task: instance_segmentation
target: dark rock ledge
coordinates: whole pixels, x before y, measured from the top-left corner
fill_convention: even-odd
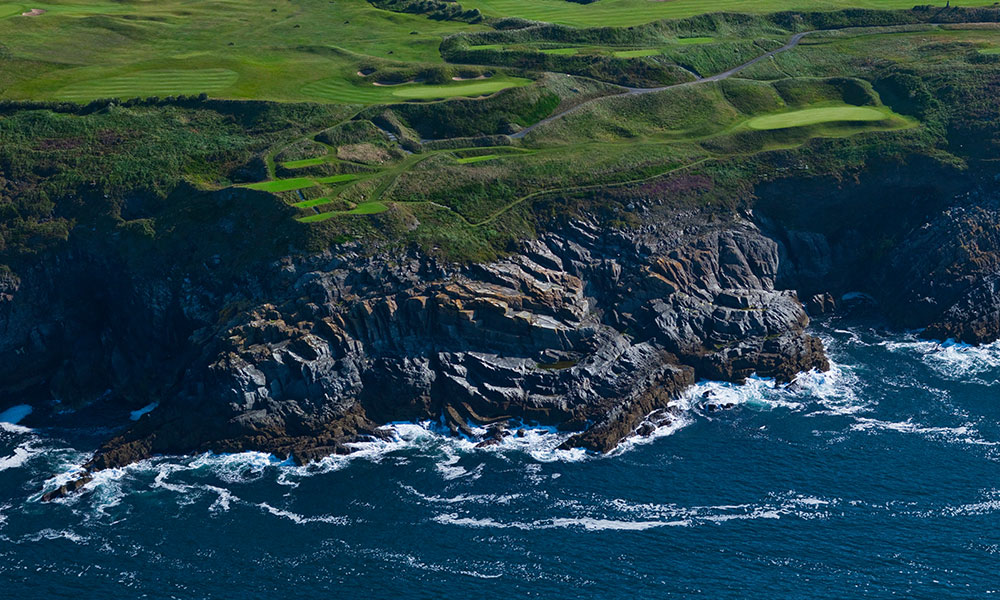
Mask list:
[[[204,343],[202,356],[192,362],[176,395],[133,427],[104,445],[86,467],[100,469],[123,465],[157,454],[262,450],[303,462],[350,451],[348,444],[380,435],[380,423],[442,417],[454,432],[470,432],[470,426],[515,418],[555,425],[572,433],[566,445],[605,453],[635,431],[649,414],[663,409],[698,377],[738,381],[753,373],[788,381],[799,371],[828,366],[820,341],[804,332],[808,319],[794,292],[773,289],[779,258],[776,244],[745,222],[721,227],[689,227],[689,234],[637,235],[602,229],[582,219],[526,245],[511,259],[448,273],[423,256],[364,258],[345,255],[305,264],[285,264],[282,277],[288,285],[283,303],[263,303],[238,315]]]
[[[876,256],[852,239],[878,239],[862,229],[827,232],[766,217],[767,235],[752,222],[671,208],[670,216],[624,232],[581,217],[525,244],[508,259],[489,264],[452,268],[416,252],[370,256],[350,251],[281,261],[252,275],[216,272],[208,262],[201,278],[140,276],[108,261],[102,249],[79,250],[21,280],[2,281],[0,388],[8,398],[76,396],[83,405],[110,388],[117,393],[116,406],[136,408],[156,399],[161,406],[103,445],[86,466],[88,471],[125,465],[154,455],[259,450],[305,463],[332,454],[350,452],[352,443],[385,436],[384,422],[441,418],[453,432],[471,435],[473,426],[488,426],[482,445],[498,443],[510,419],[554,425],[571,434],[564,446],[606,453],[629,435],[646,433],[673,417],[670,403],[698,378],[739,382],[753,373],[789,382],[800,371],[829,368],[821,341],[806,332],[808,317],[793,288],[803,290],[815,311],[829,311],[844,290],[868,292],[894,324],[928,328],[924,333],[979,343],[1000,336],[1000,209],[992,195],[978,192],[948,197],[937,194],[905,221],[875,220],[896,243]],[[795,196],[815,202],[821,192],[794,189]],[[49,496],[70,492],[87,482],[85,478]],[[853,198],[849,190],[833,190],[830,197]],[[63,304],[47,302],[61,289]]]

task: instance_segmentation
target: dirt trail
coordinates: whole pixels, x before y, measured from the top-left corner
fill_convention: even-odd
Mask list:
[[[618,96],[637,95],[664,91],[670,89],[723,80],[728,78],[762,61],[793,48],[798,45],[802,38],[818,31],[809,31],[793,35],[785,45],[761,55],[747,62],[721,73],[687,82],[654,88],[628,88]],[[560,113],[548,117],[510,136],[513,140],[522,138],[535,129],[572,113],[594,102],[609,97],[603,96],[585,101]]]
[[[855,31],[872,29],[883,30],[906,31],[916,27],[966,26],[998,25],[994,22],[962,23],[931,22],[933,23],[917,23],[895,26],[867,26],[814,30],[794,34],[784,46],[768,52],[747,62],[721,73],[687,82],[654,88],[628,88],[617,96],[646,94],[708,82],[724,80],[764,60],[796,47],[805,36],[813,34],[840,31]],[[535,129],[572,113],[592,103],[602,99],[616,96],[603,96],[585,101],[573,107],[544,119],[508,137],[519,140]]]

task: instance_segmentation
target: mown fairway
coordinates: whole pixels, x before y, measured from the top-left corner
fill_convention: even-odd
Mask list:
[[[293,178],[289,179],[271,181],[248,185],[248,188],[260,191],[265,191],[275,193],[303,189],[317,185],[312,179],[306,178]]]
[[[0,18],[15,15],[19,15],[26,10],[21,5],[17,4],[0,3]]]
[[[414,64],[443,65],[438,49],[442,37],[456,32],[482,30],[484,26],[428,19],[420,15],[400,14],[376,9],[364,0],[208,0],[194,3],[185,0],[131,1],[45,1],[27,4],[0,4],[0,39],[8,56],[0,62],[0,99],[69,99],[82,101],[103,97],[210,93],[213,97],[267,99],[290,101],[325,100],[346,103],[390,102],[394,96],[356,75],[359,69],[373,64],[388,68],[407,68]],[[338,94],[313,94],[309,83],[337,81]],[[33,7],[48,11],[38,16],[25,17],[20,14]]]
[[[235,71],[219,68],[215,69],[145,71],[130,75],[85,81],[67,86],[57,92],[57,98],[69,100],[87,100],[97,97],[114,97],[159,96],[186,94],[211,93],[226,89],[234,84],[240,76]]]
[[[361,203],[351,210],[339,211],[332,211],[315,214],[300,218],[299,221],[307,223],[312,222],[320,222],[337,216],[362,215],[372,215],[381,213],[387,211],[389,207],[380,202],[374,201]]]
[[[394,97],[406,99],[433,99],[463,96],[476,96],[494,93],[502,89],[529,84],[531,80],[520,78],[505,78],[495,77],[485,80],[479,81],[439,85],[410,84],[396,87],[391,91]]]
[[[867,122],[884,120],[889,116],[883,111],[872,107],[841,106],[806,109],[778,114],[757,117],[748,121],[747,126],[752,129],[765,130],[799,127],[831,122]]]
[[[0,63],[0,99],[55,99],[81,101],[110,96],[127,97],[207,93],[214,97],[369,104],[488,94],[525,81],[499,74],[488,82],[381,87],[357,73],[366,68],[395,71],[444,66],[438,49],[444,37],[457,33],[489,30],[489,25],[442,20],[376,9],[365,0],[160,0],[156,2],[136,0],[47,0],[29,3],[0,3],[0,35],[5,59]],[[767,12],[790,9],[821,10],[849,7],[878,8],[911,8],[913,0],[675,0],[664,2],[645,0],[601,0],[587,5],[561,0],[462,0],[461,6],[492,16],[512,16],[578,26],[620,26],[717,11]],[[659,53],[653,49],[570,47],[543,50],[550,55],[596,52],[637,59]],[[677,45],[712,43],[712,38],[694,37],[677,39]],[[20,15],[33,8],[46,11],[38,16]],[[970,0],[962,5],[990,5],[987,0]]]
[[[310,83],[301,89],[301,94],[310,99],[334,102],[367,104],[388,103],[400,100],[414,99],[429,100],[454,97],[475,96],[493,93],[506,88],[530,84],[528,79],[512,77],[495,76],[489,79],[433,85],[418,83],[378,86],[367,80],[357,81],[342,77],[333,77]]]

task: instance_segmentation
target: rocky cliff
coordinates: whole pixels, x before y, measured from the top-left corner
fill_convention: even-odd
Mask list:
[[[606,452],[638,428],[647,415],[663,408],[698,377],[739,380],[753,373],[788,380],[801,370],[827,367],[821,343],[804,332],[808,319],[794,292],[774,290],[778,261],[777,245],[747,223],[733,223],[726,227],[690,226],[688,233],[647,230],[643,235],[627,234],[578,219],[564,230],[527,243],[508,260],[451,271],[422,255],[361,257],[349,253],[284,264],[276,277],[285,284],[284,301],[265,303],[239,314],[204,343],[204,354],[191,365],[175,398],[101,450],[92,465],[99,468],[124,464],[157,453],[257,449],[295,457],[300,462],[348,450],[347,444],[379,434],[379,425],[388,421],[443,418],[452,431],[473,435],[472,426],[495,423],[494,437],[512,419],[556,425],[578,433],[565,444]]]
[[[52,263],[2,281],[0,386],[11,403],[60,401],[52,410],[93,404],[99,397],[124,411],[158,400],[160,406],[100,448],[87,468],[117,467],[155,454],[260,450],[304,462],[351,449],[351,443],[384,435],[380,425],[399,420],[440,419],[452,430],[491,444],[519,422],[547,423],[572,433],[565,445],[606,453],[626,437],[672,420],[670,401],[698,378],[740,381],[753,373],[787,382],[802,370],[828,368],[821,342],[807,333],[808,317],[795,289],[828,309],[845,290],[859,290],[881,300],[885,313],[903,326],[927,326],[926,334],[982,342],[1000,335],[997,247],[1000,210],[986,178],[941,177],[922,164],[870,170],[874,179],[835,184],[817,178],[759,187],[753,209],[740,216],[702,208],[636,209],[645,225],[624,230],[581,215],[522,245],[504,261],[454,267],[417,252],[372,254],[358,245],[320,255],[292,257],[252,270],[226,270],[208,259],[189,272],[139,273],[101,246],[75,248]],[[895,188],[894,202],[907,205],[906,219],[878,219],[863,210],[868,197]],[[791,198],[822,208],[806,219]]]

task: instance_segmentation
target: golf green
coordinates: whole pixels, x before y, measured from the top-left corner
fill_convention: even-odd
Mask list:
[[[887,118],[886,113],[875,108],[852,106],[837,106],[834,107],[813,108],[757,117],[747,122],[749,128],[759,130],[769,130],[805,126],[829,122],[846,121],[879,121]]]

